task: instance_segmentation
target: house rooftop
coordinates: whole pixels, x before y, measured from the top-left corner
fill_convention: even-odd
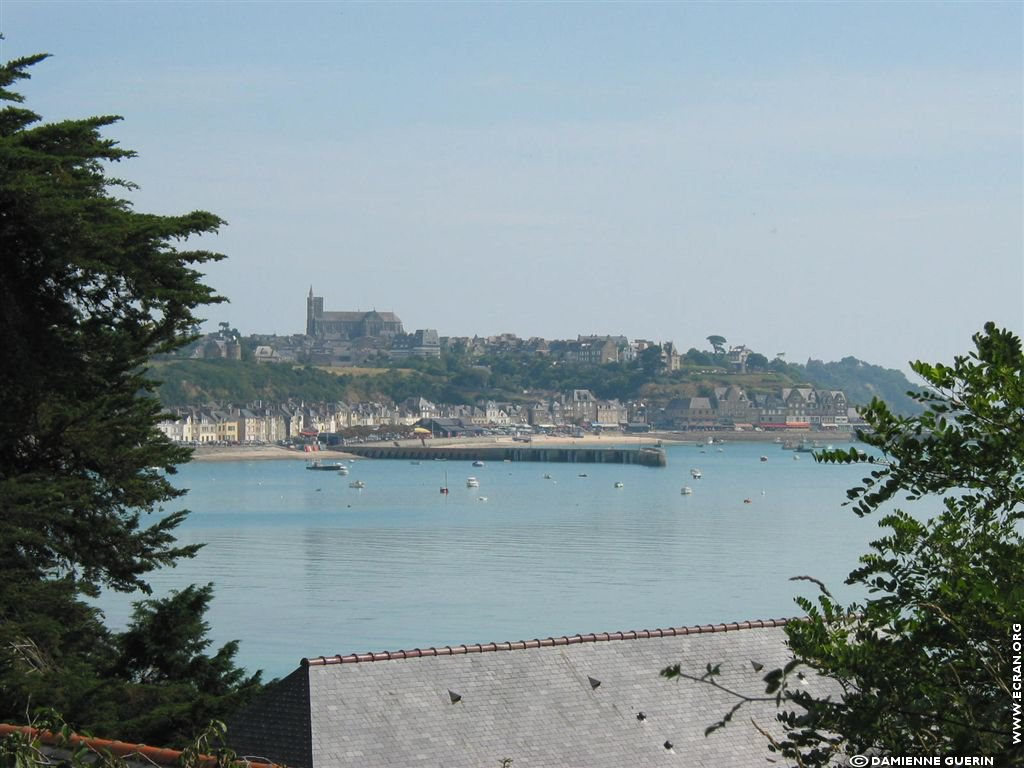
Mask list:
[[[61,761],[69,757],[72,751],[83,751],[91,757],[109,754],[124,760],[129,767],[180,766],[183,752],[179,750],[164,748],[74,734],[65,735],[34,727],[0,723],[0,740],[16,734],[38,742],[43,755]],[[278,768],[272,764],[239,757],[235,765],[247,768]],[[219,759],[215,756],[199,755],[197,763],[199,768],[216,768]]]
[[[364,663],[378,661],[457,655],[556,647],[587,643],[683,636],[695,634],[734,631],[742,629],[781,627],[793,619],[773,619],[655,629],[584,634],[510,642],[434,647],[419,649],[362,653],[304,658],[299,662],[303,666]]]
[[[765,696],[764,674],[790,660],[784,629],[787,618],[659,629],[588,634],[509,642],[463,645],[305,658],[297,669],[230,722],[228,736],[233,749],[298,768],[339,768],[343,766],[493,766],[510,757],[514,767],[561,766],[608,768],[623,766],[752,766],[766,764],[768,741],[750,721],[781,737],[774,698]],[[665,680],[659,672],[675,664],[697,677],[716,664],[722,672],[715,685],[688,679]],[[737,694],[750,699],[730,725],[704,736],[738,701]],[[829,691],[829,681],[814,677],[807,684]]]

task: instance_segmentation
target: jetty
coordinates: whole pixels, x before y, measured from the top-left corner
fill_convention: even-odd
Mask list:
[[[462,461],[582,463],[628,464],[655,467],[667,467],[665,450],[655,447],[621,448],[499,446],[466,446],[452,447],[347,445],[338,449],[357,457],[380,459],[400,459],[412,461],[435,460]]]

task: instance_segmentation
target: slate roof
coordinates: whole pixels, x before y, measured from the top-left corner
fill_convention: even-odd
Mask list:
[[[764,697],[764,674],[788,661],[783,619],[645,631],[581,635],[540,640],[303,659],[301,667],[229,724],[229,741],[240,754],[257,755],[298,768],[339,768],[343,766],[433,766],[477,768],[512,758],[512,768],[555,766],[596,768],[630,766],[753,766],[769,764],[766,739],[749,721],[778,734],[774,701],[747,703],[728,726],[705,737],[705,729],[722,718],[738,699],[705,683],[663,679],[658,673],[673,663],[698,676],[710,665],[721,664],[720,685],[748,696]],[[809,686],[821,685],[825,681],[810,679]]]

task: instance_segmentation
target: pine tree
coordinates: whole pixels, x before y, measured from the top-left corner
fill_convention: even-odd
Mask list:
[[[104,628],[99,614],[79,600],[105,589],[150,592],[145,576],[154,569],[196,554],[197,545],[178,546],[173,533],[187,513],[181,512],[145,519],[182,494],[167,479],[190,452],[167,441],[155,427],[162,412],[145,368],[152,354],[171,351],[189,340],[200,306],[221,301],[196,268],[223,258],[217,253],[180,248],[191,237],[215,233],[224,222],[208,212],[161,216],[138,213],[118,194],[132,191],[132,184],[107,174],[111,165],[134,155],[100,134],[120,118],[105,116],[47,124],[21,105],[22,97],[10,88],[47,56],[39,54],[0,65],[0,275],[0,584],[0,717],[23,716],[26,702],[67,707],[66,715],[102,720],[129,702],[126,685],[147,683],[117,673],[123,643]],[[200,631],[210,592],[201,589],[197,599],[175,604],[182,621]],[[216,659],[228,692],[246,684],[230,662],[235,646],[228,646]],[[190,685],[193,693],[219,688],[181,675],[174,681]],[[206,645],[192,638],[188,652],[198,659]],[[117,733],[123,738],[150,734]]]

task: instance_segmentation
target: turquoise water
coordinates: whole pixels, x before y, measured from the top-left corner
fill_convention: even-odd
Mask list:
[[[681,445],[668,448],[668,468],[583,464],[428,462],[356,460],[348,476],[305,470],[302,463],[287,461],[196,463],[182,468],[175,481],[190,490],[183,502],[193,513],[179,531],[179,541],[208,543],[196,558],[150,578],[156,595],[193,583],[215,582],[215,598],[208,618],[215,643],[241,639],[239,663],[273,677],[289,673],[302,657],[791,616],[798,612],[792,596],[813,593],[811,585],[788,580],[795,575],[809,575],[826,582],[839,597],[850,598],[841,583],[878,531],[874,519],[859,519],[843,503],[846,488],[856,485],[865,468],[816,464],[808,453],[796,455],[773,444],[734,443],[718,448]],[[108,595],[100,602],[113,626],[123,625],[129,613],[128,600]],[[480,488],[465,487],[470,475],[479,478]],[[703,478],[691,479],[690,468],[700,468]],[[361,491],[348,486],[356,479],[366,483]],[[679,493],[684,484],[693,488],[692,496]],[[450,494],[438,493],[447,478]]]

